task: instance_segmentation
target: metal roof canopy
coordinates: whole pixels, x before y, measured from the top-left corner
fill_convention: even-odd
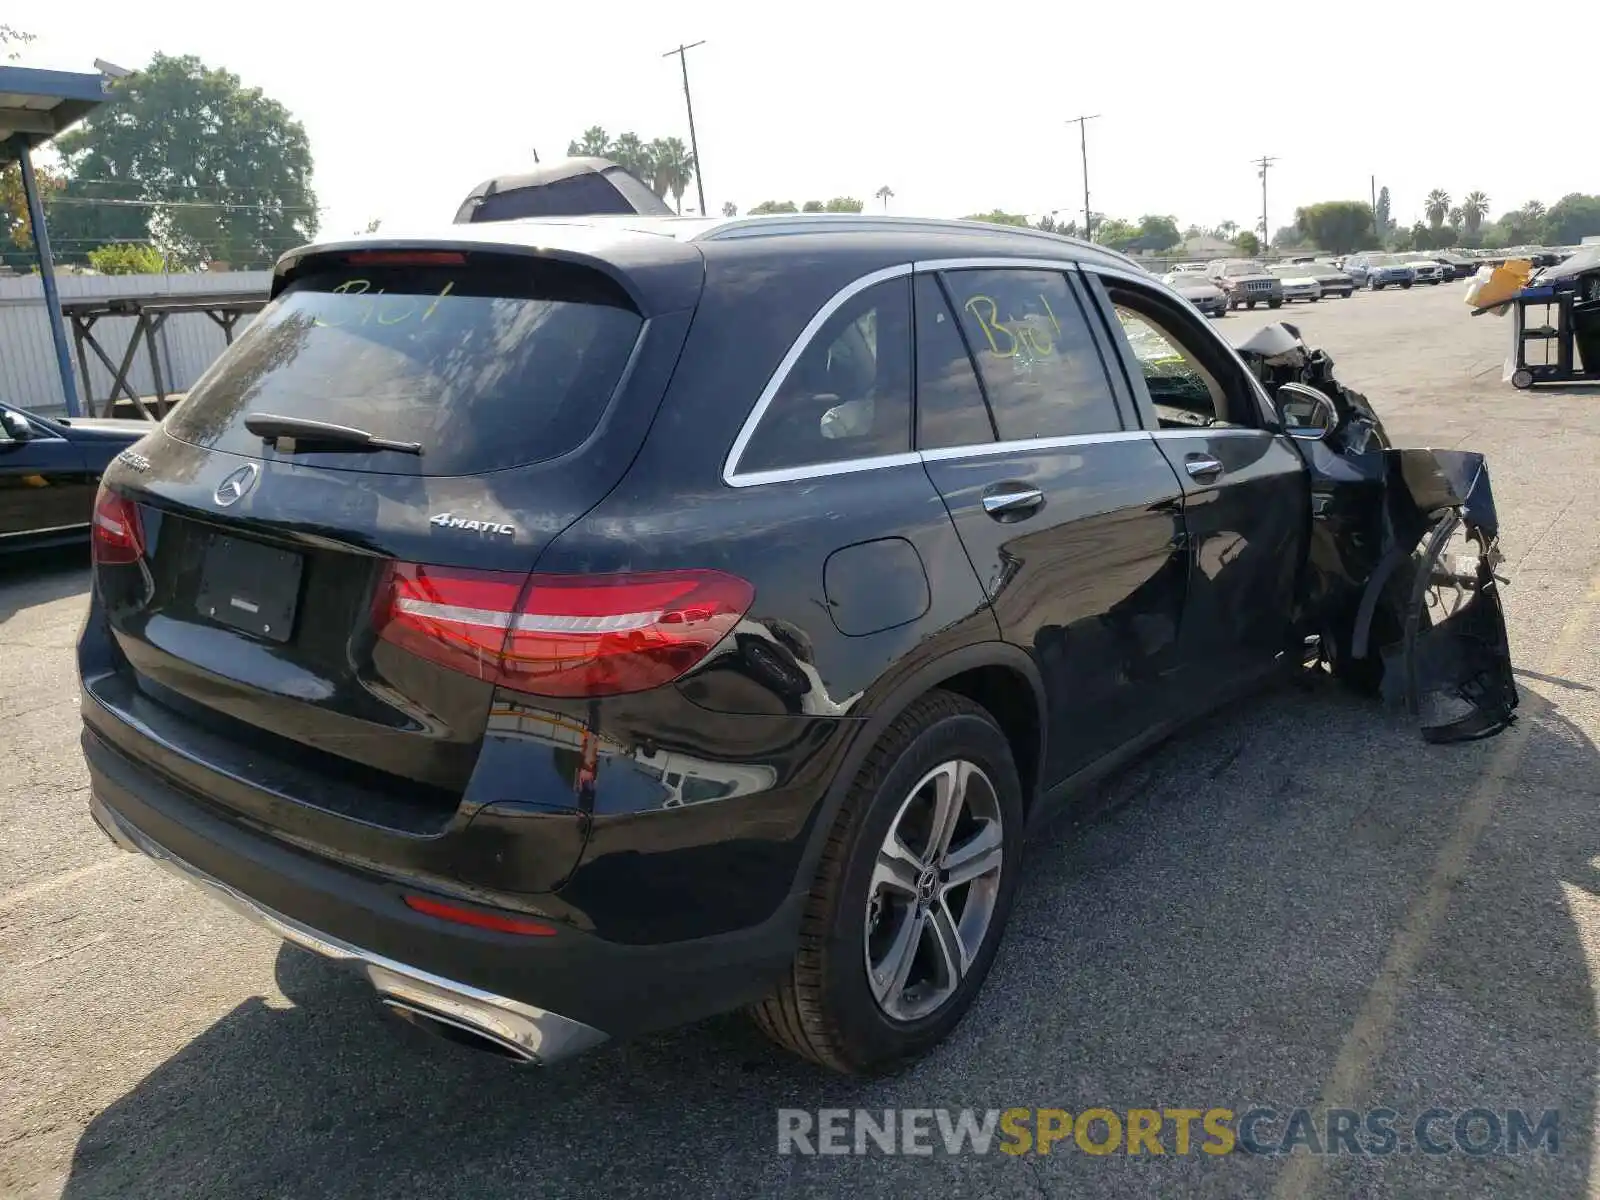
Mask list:
[[[70,417],[81,414],[55,278],[47,227],[30,156],[31,150],[59,135],[109,98],[107,78],[99,73],[78,73],[6,66],[0,68],[0,164],[15,160],[19,163],[39,265],[48,317],[56,350],[66,408]]]

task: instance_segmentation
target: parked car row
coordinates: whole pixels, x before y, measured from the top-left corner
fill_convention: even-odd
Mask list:
[[[1253,310],[1261,302],[1274,309],[1292,301],[1316,302],[1325,296],[1349,297],[1358,286],[1351,276],[1335,267],[1322,263],[1278,263],[1266,265],[1257,260],[1219,260],[1210,264],[1191,263],[1179,264],[1163,277],[1164,281],[1209,316],[1222,316],[1229,310],[1242,307]]]

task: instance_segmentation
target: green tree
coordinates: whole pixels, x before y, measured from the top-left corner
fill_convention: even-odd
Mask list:
[[[1238,233],[1233,239],[1233,243],[1243,256],[1250,258],[1254,258],[1260,255],[1262,249],[1260,240],[1254,232],[1246,230]]]
[[[567,154],[571,157],[605,157],[611,146],[611,140],[604,127],[596,125],[586,129],[580,139],[569,142]]]
[[[116,101],[90,114],[81,126],[56,140],[67,180],[51,230],[67,244],[110,226],[140,240],[153,231],[175,257],[189,261],[225,260],[237,266],[267,266],[288,248],[314,238],[318,225],[309,143],[302,125],[280,104],[225,70],[207,68],[197,57],[156,55],[146,69],[110,84]]]
[[[105,246],[89,251],[87,256],[91,267],[104,275],[159,274],[166,269],[165,258],[159,249],[147,243],[119,243]]]
[[[1449,212],[1451,205],[1451,198],[1445,190],[1436,188],[1429,193],[1425,201],[1424,211],[1429,223],[1432,228],[1437,229],[1443,224]]]
[[[1483,192],[1474,190],[1463,199],[1461,206],[1464,227],[1468,235],[1478,235],[1481,224],[1489,209],[1489,199]]]
[[[793,201],[778,201],[768,200],[760,203],[748,210],[749,215],[760,215],[796,213],[798,210]]]
[[[738,210],[736,205],[732,201],[723,203],[722,210],[722,215],[726,218],[732,218],[738,216]]]
[[[1390,238],[1390,245],[1393,250],[1400,252],[1408,252],[1420,248],[1417,239],[1419,230],[1423,239],[1427,240],[1429,236],[1428,228],[1424,223],[1419,221],[1412,227],[1408,229],[1402,228],[1396,230]]]
[[[820,213],[825,211],[825,207],[822,201],[818,200],[808,200],[802,204],[800,211],[804,213]]]
[[[20,170],[14,163],[0,169],[0,229],[17,248],[32,251],[33,241],[26,199],[22,186]],[[35,181],[39,189],[41,202],[49,220],[54,208],[54,199],[62,189],[63,181],[56,173],[41,164],[35,164]]]
[[[1029,223],[1025,215],[1008,213],[1002,210],[994,209],[987,213],[977,214],[970,214],[964,219],[1011,226],[1028,227]]]
[[[1141,236],[1140,227],[1128,221],[1118,218],[1107,218],[1095,213],[1095,220],[1093,229],[1094,239],[1097,243],[1119,250],[1130,248],[1132,243]]]
[[[1583,237],[1600,235],[1600,196],[1572,192],[1550,207],[1546,219],[1546,237],[1555,244],[1564,245],[1580,243]]]
[[[824,206],[823,211],[830,213],[845,213],[854,214],[861,213],[864,208],[864,202],[853,197],[841,196],[830,199]]]
[[[1347,254],[1369,243],[1372,238],[1373,211],[1365,201],[1326,201],[1296,209],[1294,226],[1304,238],[1319,248],[1334,254]]]
[[[887,185],[883,185],[874,194],[874,198],[878,199],[882,202],[883,211],[887,212],[889,202],[895,195],[894,191]]]
[[[640,179],[646,181],[653,180],[654,168],[650,149],[635,132],[630,131],[620,134],[607,148],[604,155]]]
[[[1391,215],[1391,198],[1389,188],[1385,186],[1379,190],[1373,215],[1374,233],[1378,239],[1387,238],[1391,233],[1394,225]]]
[[[1046,214],[1036,223],[1036,227],[1042,231],[1067,236],[1075,237],[1079,236],[1080,232],[1075,220],[1058,221],[1054,214]]]
[[[1178,245],[1182,239],[1174,216],[1146,214],[1140,220],[1135,236],[1121,248],[1149,252],[1159,252]]]
[[[682,213],[682,196],[692,180],[695,167],[694,159],[687,146],[677,137],[654,139],[648,148],[651,186],[658,196],[672,195],[676,211]]]

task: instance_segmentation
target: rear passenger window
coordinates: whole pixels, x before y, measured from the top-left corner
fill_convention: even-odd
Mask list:
[[[984,397],[960,331],[939,282],[931,275],[920,275],[915,280],[917,386],[917,444],[920,449],[945,448],[993,442],[994,434]]]
[[[953,271],[944,275],[968,343],[973,349],[1000,439],[1013,440],[1099,433],[1123,428],[1102,362],[1081,311],[1064,275],[1053,271],[1014,269]]]
[[[912,338],[909,276],[879,283],[850,298],[814,335],[779,386],[737,464],[740,473],[812,466],[910,451]]]

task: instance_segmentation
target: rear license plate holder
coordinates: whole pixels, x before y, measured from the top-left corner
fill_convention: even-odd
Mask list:
[[[203,550],[196,606],[200,616],[273,642],[286,642],[292,633],[303,569],[303,558],[296,553],[225,535],[213,534]]]

